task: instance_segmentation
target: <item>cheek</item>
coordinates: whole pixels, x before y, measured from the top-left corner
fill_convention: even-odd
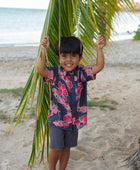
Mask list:
[[[62,64],[65,62],[63,59],[59,59],[59,63]]]
[[[73,61],[76,65],[77,64],[80,62],[79,58],[77,59],[73,59]]]

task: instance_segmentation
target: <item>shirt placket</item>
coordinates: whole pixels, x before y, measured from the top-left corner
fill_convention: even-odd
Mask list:
[[[70,75],[70,79],[72,83],[73,87],[72,85],[71,94],[70,98],[71,97],[70,105],[72,113],[72,117],[73,119],[76,115],[77,107],[76,98],[75,85],[76,82],[74,80],[74,76],[72,75]]]

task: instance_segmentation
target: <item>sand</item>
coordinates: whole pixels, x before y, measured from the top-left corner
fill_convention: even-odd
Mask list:
[[[106,57],[105,62],[106,60],[105,68],[97,76],[96,81],[92,81],[89,83],[88,94],[88,100],[101,100],[103,99],[114,100],[119,104],[109,104],[115,107],[115,110],[111,110],[107,108],[91,107],[88,108],[88,125],[79,131],[78,147],[71,149],[70,160],[68,164],[67,170],[112,170],[129,170],[130,168],[120,166],[126,164],[122,161],[135,152],[138,147],[138,139],[140,136],[140,69],[140,41],[133,42],[129,40],[125,41],[119,41],[112,47],[112,51],[109,51],[109,46],[104,49]],[[7,115],[6,119],[0,119],[0,170],[25,170],[29,169],[27,166],[31,151],[35,119],[33,118],[28,120],[25,118],[16,128],[14,133],[10,132],[9,137],[6,134],[9,124],[9,120],[14,114],[20,100],[20,96],[10,93],[0,93],[0,115]],[[27,80],[33,67],[37,53],[37,47],[13,47],[9,48],[0,48],[0,89],[4,88],[8,89],[24,87]],[[47,170],[48,168],[46,162],[38,167],[38,162],[39,158],[38,158],[32,169],[33,170]]]

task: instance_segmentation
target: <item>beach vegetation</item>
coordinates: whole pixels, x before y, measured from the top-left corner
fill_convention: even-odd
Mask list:
[[[138,28],[136,32],[135,30],[135,36],[134,34],[133,40],[140,40],[140,24]]]
[[[105,111],[107,109],[112,110],[116,110],[116,105],[119,105],[117,104],[119,103],[114,100],[108,99],[104,99],[102,100],[93,100],[87,101],[87,106],[90,107],[99,107],[100,109]]]
[[[113,18],[118,12],[122,5],[126,6],[134,12],[133,4],[133,0],[111,0],[113,1],[107,0],[94,1],[92,0],[73,0],[69,1],[55,0],[50,0],[45,19],[40,41],[42,41],[44,35],[50,36],[50,47],[48,51],[46,49],[46,66],[51,66],[59,64],[56,58],[55,53],[55,49],[54,45],[57,39],[60,46],[60,38],[63,36],[75,36],[79,38],[82,42],[84,46],[83,57],[81,64],[87,65],[90,64],[94,64],[95,60],[95,50],[96,52],[95,40],[99,34],[103,35],[107,42],[110,38],[110,33],[113,28],[112,24]],[[24,118],[26,109],[30,104],[29,116],[32,109],[35,100],[35,125],[33,137],[32,149],[29,161],[27,166],[32,166],[34,163],[38,153],[40,156],[40,164],[44,159],[44,148],[47,147],[47,159],[49,152],[49,131],[48,124],[47,120],[50,101],[51,85],[43,82],[43,78],[37,73],[36,69],[39,58],[41,54],[41,48],[39,45],[37,57],[35,64],[26,84],[22,94],[21,100],[18,106],[15,114],[11,121],[8,131],[9,134],[10,127],[16,116],[17,119],[14,126],[13,132],[20,119]]]
[[[0,93],[11,93],[17,95],[22,95],[23,88],[15,88],[13,89],[0,89]]]
[[[2,113],[0,115],[0,120],[7,120],[9,118],[6,114]]]
[[[5,123],[10,122],[10,116],[8,115],[4,112],[0,110],[0,121],[3,121]]]

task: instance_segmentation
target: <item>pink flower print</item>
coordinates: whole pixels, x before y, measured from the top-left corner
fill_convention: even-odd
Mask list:
[[[59,75],[61,79],[65,79],[63,78],[65,77],[62,71],[60,74],[59,72]]]
[[[60,120],[57,121],[56,119],[53,123],[55,126],[60,126],[60,127],[64,125],[64,122]]]
[[[87,112],[87,106],[84,106],[80,107],[80,106],[77,108],[78,112],[85,113]]]
[[[45,77],[45,80],[46,82],[53,83],[54,72],[52,71],[48,71],[48,75],[46,79]]]
[[[80,120],[74,120],[74,124],[75,124],[78,130],[80,127]]]
[[[69,123],[65,123],[64,121],[60,120],[56,121],[58,120],[56,120],[52,123],[56,126],[67,128],[69,125]]]
[[[54,115],[52,114],[51,113],[49,109],[48,114],[48,118],[50,118],[50,116]]]
[[[81,124],[82,122],[84,127],[87,123],[87,115],[83,115],[82,117],[80,117]]]
[[[91,69],[92,65],[87,65],[89,66],[84,66],[84,69]]]
[[[87,122],[87,115],[84,115],[80,117],[80,121],[85,122]]]
[[[68,105],[70,104],[65,103],[65,101],[61,98],[62,97],[58,95],[57,97],[57,101],[63,105],[67,111],[68,114],[71,115],[72,115],[70,106]]]
[[[64,128],[67,128],[69,125],[69,123],[64,123]]]
[[[52,113],[56,114],[60,112],[58,109],[57,105],[54,104],[50,106],[50,111],[51,109]]]
[[[80,95],[80,93],[83,88],[83,84],[81,82],[79,83],[78,84],[79,87],[76,89],[76,94],[79,95]]]
[[[52,79],[54,75],[54,72],[52,71],[47,72],[49,73],[47,77],[51,78]]]
[[[87,72],[87,76],[92,76],[93,74],[92,69],[87,69],[86,72]]]
[[[58,95],[57,97],[57,101],[62,104],[64,104],[65,103],[61,96]]]
[[[58,95],[62,95],[62,91],[63,93],[62,89],[58,89]]]
[[[77,88],[76,90],[76,94],[79,95],[80,95],[81,89],[82,88]]]
[[[58,102],[62,104],[65,104],[65,101],[62,99],[64,98],[59,95],[58,94],[58,90],[54,88],[52,90],[53,94],[57,99]]]
[[[56,78],[54,77],[52,84],[53,86],[55,84]]]
[[[83,72],[81,72],[81,80],[84,82],[86,80],[84,74],[83,76]]]
[[[63,97],[63,99],[65,101],[67,100],[66,98],[68,95],[66,88],[65,88],[65,85],[63,84],[59,80],[58,87],[60,88],[58,89],[58,95],[61,95]],[[65,97],[65,96],[67,96]],[[65,96],[64,95],[65,95]]]
[[[65,79],[66,75],[66,71],[65,70],[61,71],[60,66],[58,66],[58,72],[59,76],[61,79]]]
[[[72,117],[71,116],[67,114],[67,115],[64,116],[64,121],[68,123],[72,123]]]
[[[57,89],[55,88],[53,88],[52,91],[55,97],[57,98],[58,92],[57,94]]]
[[[70,77],[69,76],[65,78],[67,79],[65,80],[69,91],[71,91],[71,89],[73,86],[71,80],[70,82]]]
[[[77,101],[79,99],[81,95],[81,90],[83,89],[83,85],[80,81],[80,83],[78,83],[79,88],[76,89],[76,96],[77,94],[76,99]]]
[[[63,105],[69,114],[71,114],[71,109],[69,105],[70,104],[64,103],[63,104]]]
[[[65,103],[65,102],[61,96],[57,96],[57,101],[63,105],[69,114],[71,114],[71,109],[69,105],[70,104]]]
[[[78,77],[76,76],[74,76],[74,81],[77,81],[78,79]]]
[[[45,82],[51,83],[52,81],[50,79],[46,78],[45,77]]]

